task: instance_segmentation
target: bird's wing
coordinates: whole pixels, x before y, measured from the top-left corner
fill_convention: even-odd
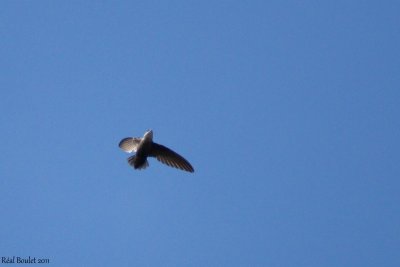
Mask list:
[[[138,138],[129,137],[122,139],[119,144],[119,147],[124,151],[129,153],[138,151],[137,150],[137,148],[141,140],[141,138]]]
[[[188,161],[178,154],[170,149],[162,145],[153,142],[151,152],[150,151],[149,156],[156,157],[156,159],[165,164],[171,167],[177,168],[186,171],[190,172],[194,172],[194,170],[190,163]]]

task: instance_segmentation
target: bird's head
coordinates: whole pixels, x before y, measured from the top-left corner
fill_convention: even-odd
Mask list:
[[[146,131],[144,135],[144,139],[148,140],[152,140],[153,138],[153,131],[149,129],[149,130]]]

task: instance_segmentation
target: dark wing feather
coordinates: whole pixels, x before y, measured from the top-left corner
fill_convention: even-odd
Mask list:
[[[162,145],[153,142],[151,151],[149,155],[150,156],[154,157],[162,163],[175,168],[190,172],[194,172],[194,170],[190,163],[188,161],[178,154],[170,149]]]

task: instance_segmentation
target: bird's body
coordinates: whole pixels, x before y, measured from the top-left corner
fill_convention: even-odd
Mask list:
[[[190,172],[194,172],[194,170],[190,163],[180,155],[168,148],[162,145],[153,142],[153,132],[150,130],[144,134],[143,138],[138,138],[130,137],[122,139],[119,144],[119,147],[126,152],[130,153],[132,152],[136,152],[136,154],[128,158],[128,163],[136,169],[144,169],[149,166],[147,159],[149,157],[154,157],[161,162],[171,167],[177,168],[186,171]]]

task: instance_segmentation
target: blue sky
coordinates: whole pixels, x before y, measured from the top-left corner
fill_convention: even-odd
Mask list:
[[[0,5],[1,58],[0,93],[1,130],[0,185],[0,249],[1,257],[11,256],[49,258],[52,266],[392,266],[400,266],[399,121],[400,34],[399,23],[400,5],[398,1],[194,1],[2,1]],[[155,141],[172,148],[190,161],[196,171],[192,174],[169,168],[150,158],[150,168],[136,172],[125,162],[128,155],[118,148],[118,142],[126,136],[142,136],[147,129],[153,129]]]

